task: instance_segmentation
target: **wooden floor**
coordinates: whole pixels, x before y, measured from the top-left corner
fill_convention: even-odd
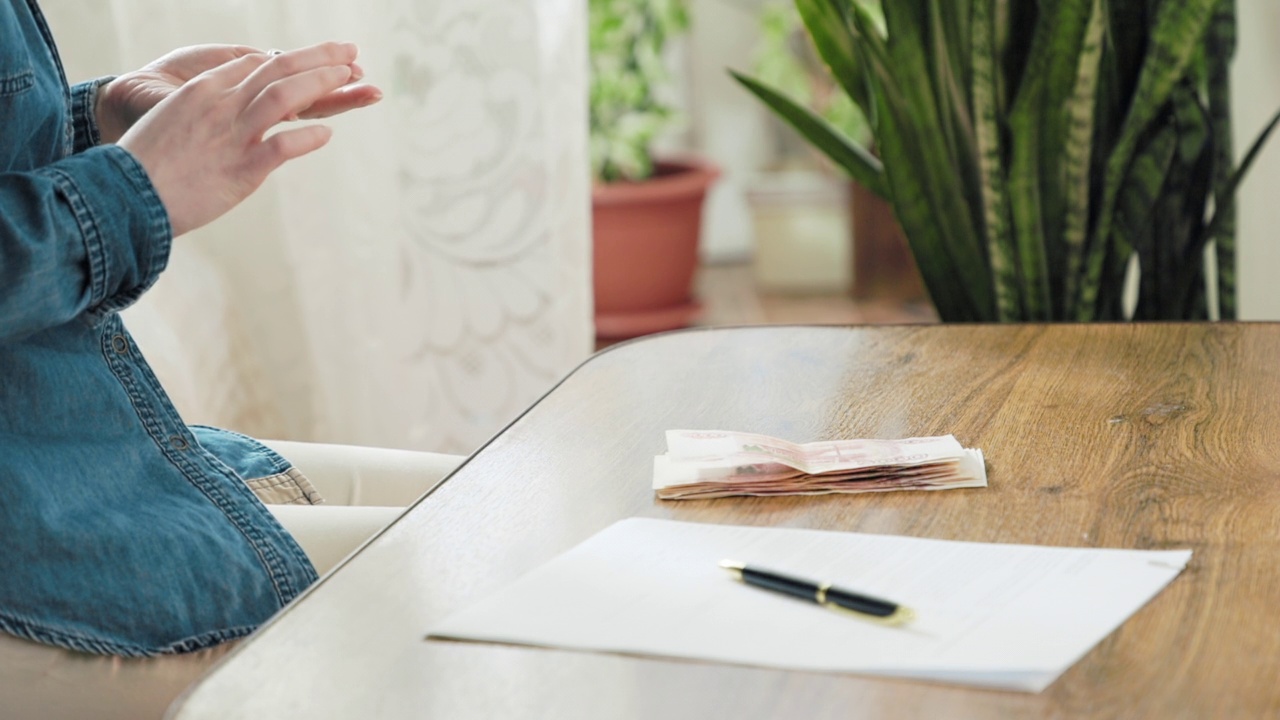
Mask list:
[[[696,282],[697,294],[703,306],[703,312],[696,324],[702,326],[787,324],[863,325],[868,324],[909,324],[937,322],[937,315],[928,301],[856,300],[847,294],[787,295],[761,293],[756,289],[750,263],[702,266]]]

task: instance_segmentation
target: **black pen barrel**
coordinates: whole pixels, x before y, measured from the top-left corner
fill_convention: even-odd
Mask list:
[[[910,615],[910,611],[903,611],[904,615],[898,615],[902,608],[894,603],[823,584],[791,577],[774,572],[727,561],[725,566],[739,574],[742,581],[746,584],[823,605],[847,610],[874,618],[906,620]]]
[[[818,586],[813,583],[780,575],[776,573],[746,567],[741,570],[742,581],[747,584],[793,596],[797,598],[817,602]]]
[[[833,588],[828,588],[825,594],[828,603],[857,612],[878,617],[889,617],[899,610],[897,604]]]

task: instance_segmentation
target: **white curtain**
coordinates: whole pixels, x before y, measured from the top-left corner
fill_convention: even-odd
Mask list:
[[[340,3],[327,0],[44,0],[71,82],[137,67],[175,47],[206,42],[232,42],[282,49],[328,39],[357,41],[368,79],[387,92],[381,105],[330,121],[337,131],[330,146],[279,171],[252,199],[213,225],[177,241],[169,270],[126,320],[188,421],[216,424],[258,436],[468,453],[499,430],[591,351],[589,182],[586,157],[585,1],[581,0],[378,0]]]

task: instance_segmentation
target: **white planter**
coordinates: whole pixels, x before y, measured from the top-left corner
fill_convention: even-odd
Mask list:
[[[848,292],[851,281],[851,232],[847,182],[815,172],[797,171],[783,171],[760,175],[749,187],[747,196],[751,206],[755,242],[753,266],[757,287],[762,291],[783,294],[827,294]]]

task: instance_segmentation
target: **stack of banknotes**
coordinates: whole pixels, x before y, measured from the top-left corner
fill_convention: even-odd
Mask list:
[[[876,492],[899,490],[935,490],[987,486],[984,458],[980,450],[964,448],[952,435],[891,440],[859,439],[814,442],[799,444],[767,436],[727,431],[670,430],[666,433],[668,452],[655,457],[653,485],[660,499],[702,499],[744,495],[759,496]]]

